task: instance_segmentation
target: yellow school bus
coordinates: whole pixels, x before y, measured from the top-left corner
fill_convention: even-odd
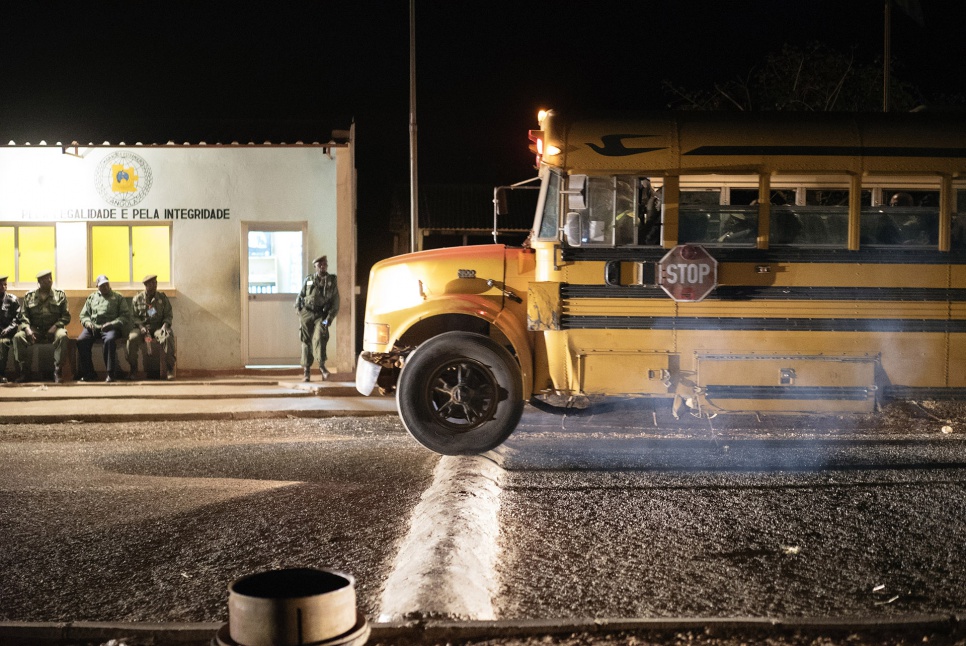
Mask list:
[[[488,245],[419,252],[381,261],[371,271],[357,386],[362,394],[395,388],[401,418],[414,439],[442,454],[480,453],[498,445],[514,430],[527,400],[555,406],[578,406],[601,395],[665,398],[675,415],[749,411],[869,412],[886,399],[956,398],[966,396],[966,118],[955,114],[661,113],[599,119],[565,119],[547,110],[529,135],[540,179],[540,196],[530,240],[521,248]]]

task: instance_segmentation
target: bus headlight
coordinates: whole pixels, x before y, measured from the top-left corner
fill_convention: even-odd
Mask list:
[[[364,342],[386,345],[389,340],[389,328],[388,324],[385,324],[366,322],[364,328]]]

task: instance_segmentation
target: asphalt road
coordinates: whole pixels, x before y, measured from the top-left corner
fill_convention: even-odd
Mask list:
[[[302,419],[175,423],[24,425],[0,428],[0,543],[0,619],[26,621],[197,622],[227,620],[227,587],[234,578],[268,569],[295,566],[330,568],[354,574],[360,609],[373,617],[378,611],[378,594],[410,511],[429,482],[437,457],[412,443],[396,421],[389,418],[309,420]]]
[[[966,443],[957,407],[894,406],[881,415],[850,418],[737,418],[679,422],[650,413],[648,407],[626,402],[566,416],[527,415],[525,426],[501,449],[506,475],[501,503],[502,540],[500,617],[879,617],[921,613],[947,613],[966,609]],[[960,432],[941,432],[949,422]]]
[[[958,409],[911,407],[863,418],[673,420],[636,405],[617,405],[562,416],[528,412],[520,429],[490,457],[506,470],[500,479],[496,614],[502,620],[626,617],[895,617],[918,613],[950,614],[966,609],[966,441]],[[432,480],[440,458],[412,442],[395,418],[6,426],[0,430],[0,621],[226,621],[227,584],[238,576],[276,567],[310,566],[340,569],[356,576],[359,607],[372,619],[379,615],[381,592],[414,509]]]

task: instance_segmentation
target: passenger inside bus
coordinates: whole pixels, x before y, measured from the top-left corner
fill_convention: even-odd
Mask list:
[[[771,214],[771,223],[770,244],[781,245],[794,245],[812,241],[812,237],[803,235],[803,224],[802,219],[790,206],[773,207]]]
[[[951,250],[956,251],[961,251],[966,250],[966,214],[960,214],[958,213],[953,215],[951,233]]]
[[[907,192],[897,192],[890,197],[889,206],[892,207],[914,207],[914,202],[912,196]]]
[[[898,226],[893,218],[894,213],[887,213],[880,208],[865,209],[862,215],[860,245],[895,245],[900,244],[902,237]],[[889,208],[912,208],[912,197],[907,193],[896,193],[890,199]]]
[[[638,244],[645,245],[659,245],[661,230],[661,188],[653,189],[649,178],[641,178],[640,201],[644,215],[640,220],[640,228],[638,234]]]
[[[739,212],[733,212],[723,215],[722,227],[721,229],[722,233],[716,241],[723,243],[735,243],[746,242],[755,238],[757,233],[755,229],[756,221],[748,217],[747,214]]]
[[[810,243],[812,239],[807,239],[803,234],[803,224],[802,219],[796,210],[793,192],[790,197],[785,190],[775,190],[771,192],[770,201],[772,206],[770,212],[770,244],[777,245],[800,245],[804,243]],[[749,205],[755,206],[759,203],[758,199],[753,199]]]
[[[922,203],[916,205],[912,195],[907,192],[897,192],[890,199],[890,207],[900,207],[908,210],[904,213],[901,213],[898,222],[902,244],[915,245],[935,245],[938,241],[938,209],[929,205],[929,196],[923,196]]]

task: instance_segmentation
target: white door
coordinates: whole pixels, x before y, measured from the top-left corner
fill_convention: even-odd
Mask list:
[[[243,254],[243,273],[247,280],[247,298],[244,307],[247,320],[246,365],[267,365],[294,366],[300,363],[299,321],[294,304],[301,287],[302,273],[306,263],[303,241],[306,234],[306,223],[246,224],[245,240],[247,252]]]

